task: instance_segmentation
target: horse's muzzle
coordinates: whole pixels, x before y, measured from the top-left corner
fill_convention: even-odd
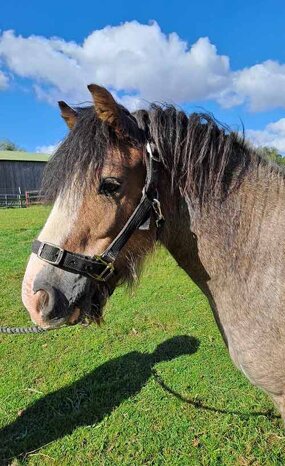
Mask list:
[[[29,312],[32,320],[38,325],[44,328],[49,328],[58,327],[64,324],[75,324],[79,320],[79,316],[85,313],[87,308],[91,307],[91,282],[85,277],[60,270],[48,264],[38,264],[36,257],[29,271],[25,276],[23,283],[22,292],[23,303]]]

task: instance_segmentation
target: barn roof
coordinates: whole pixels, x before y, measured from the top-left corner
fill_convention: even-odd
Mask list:
[[[50,159],[50,155],[39,153],[32,153],[21,151],[0,151],[0,161],[2,160],[17,161],[25,161],[42,162],[46,162]]]

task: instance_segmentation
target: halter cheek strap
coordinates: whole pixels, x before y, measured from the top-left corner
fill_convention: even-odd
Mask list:
[[[145,184],[140,202],[127,222],[120,232],[110,245],[101,255],[92,257],[68,251],[50,243],[35,240],[32,245],[32,252],[36,254],[42,260],[54,266],[67,271],[78,274],[100,281],[106,282],[115,271],[114,262],[122,249],[137,228],[148,229],[149,227],[151,213],[154,214],[157,229],[161,227],[164,221],[157,192],[159,159],[153,150],[151,143],[148,142],[146,146],[147,157],[146,161],[147,175]]]

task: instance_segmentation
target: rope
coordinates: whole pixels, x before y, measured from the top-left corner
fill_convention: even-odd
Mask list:
[[[48,331],[46,330],[36,326],[32,327],[1,327],[0,325],[0,334],[18,334],[38,333],[42,333]]]

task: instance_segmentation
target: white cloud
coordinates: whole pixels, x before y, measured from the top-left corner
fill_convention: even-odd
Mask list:
[[[0,37],[0,59],[11,73],[32,80],[34,90],[38,98],[54,103],[57,99],[65,99],[72,103],[91,100],[85,85],[93,81],[111,89],[115,96],[122,96],[120,100],[132,109],[138,106],[145,106],[148,101],[165,101],[180,104],[197,100],[214,99],[226,108],[246,103],[252,111],[260,111],[277,107],[285,107],[285,65],[272,60],[268,60],[250,67],[235,71],[231,71],[229,57],[219,54],[216,48],[207,37],[201,38],[190,46],[175,33],[167,35],[162,32],[158,24],[154,22],[147,25],[132,21],[114,27],[108,26],[102,29],[93,31],[81,44],[66,41],[60,38],[48,38],[32,35],[26,38],[16,34],[12,31],[4,31]]]
[[[282,153],[285,153],[285,117],[275,122],[269,124],[262,130],[247,130],[246,135],[253,143],[255,145],[259,147],[262,146],[267,146],[274,147]]]
[[[234,75],[233,86],[237,95],[241,96],[243,100],[248,101],[252,111],[261,111],[271,109],[278,107],[285,107],[285,65],[271,60],[269,60],[262,63],[240,71]]]
[[[49,154],[53,154],[56,150],[58,147],[60,143],[56,143],[58,144],[50,145],[45,145],[36,147],[36,148],[35,152],[38,153]]]
[[[8,86],[8,78],[0,69],[0,91],[3,90],[5,90]]]
[[[96,82],[109,87],[115,92],[124,92],[129,103],[144,100],[172,101],[179,103],[215,96],[229,84],[229,61],[226,56],[218,55],[216,48],[207,38],[201,38],[189,48],[186,42],[182,41],[176,33],[164,35],[156,23],[145,25],[133,21],[116,27],[109,26],[91,33],[81,45],[56,38],[49,39],[38,36],[23,37],[15,35],[14,31],[5,31],[0,38],[0,56],[9,70],[19,76],[32,79],[35,84],[34,89],[39,98],[51,101],[62,98],[75,102],[91,98],[84,87],[91,82]]]

